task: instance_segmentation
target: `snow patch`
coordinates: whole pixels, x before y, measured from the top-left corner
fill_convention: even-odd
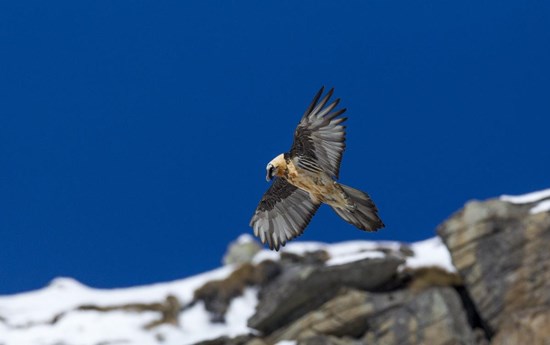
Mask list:
[[[411,248],[414,252],[414,256],[408,257],[405,266],[409,268],[414,268],[434,266],[440,267],[450,272],[456,272],[456,269],[452,263],[451,256],[447,248],[442,241],[440,237],[435,237],[422,241],[416,242],[411,244]]]
[[[444,269],[450,272],[456,272],[456,268],[453,266],[451,256],[447,248],[438,236],[429,239],[409,244],[391,241],[349,241],[332,244],[328,244],[316,242],[293,242],[280,251],[300,255],[304,255],[309,252],[313,252],[319,250],[324,250],[328,253],[330,258],[325,264],[331,266],[340,265],[361,260],[368,258],[383,258],[389,253],[402,256],[407,260],[403,267],[415,268],[432,266],[436,266]],[[264,260],[280,260],[280,253],[264,249],[256,254],[253,260],[254,263],[258,263]],[[402,246],[408,246],[414,254],[408,257],[404,257],[404,254],[400,250]]]
[[[550,200],[543,200],[546,199],[550,199],[550,189],[543,190],[521,195],[516,196],[506,195],[501,195],[500,200],[516,204],[521,204],[538,202],[538,204],[531,208],[529,212],[531,214],[535,214],[550,211]]]
[[[249,234],[244,233],[246,234],[242,234],[237,238],[236,242],[239,244],[243,244],[248,243],[255,242],[255,239]]]
[[[274,261],[278,261],[280,259],[280,255],[279,252],[272,251],[270,250],[264,249],[255,254],[252,261],[253,264],[257,264],[263,261],[270,260]]]
[[[213,279],[218,279],[227,274],[226,270],[218,270],[176,282],[154,285],[147,292],[147,287],[113,290],[97,290],[89,288],[73,280],[57,279],[41,291],[0,298],[0,315],[9,321],[5,324],[0,321],[0,344],[35,345],[67,344],[84,345],[107,344],[125,344],[156,345],[160,343],[175,344],[190,344],[223,336],[233,337],[254,332],[247,327],[247,319],[253,315],[257,304],[257,290],[252,288],[245,289],[243,295],[232,300],[226,315],[226,323],[211,323],[204,305],[200,302],[180,314],[180,326],[164,325],[145,331],[144,326],[158,319],[160,315],[156,312],[145,312],[115,311],[103,312],[91,310],[68,310],[55,322],[51,322],[59,309],[56,305],[63,302],[63,298],[68,298],[70,303],[63,304],[76,306],[100,301],[104,303],[108,301],[112,305],[119,305],[127,301],[143,303],[143,297],[157,301],[162,300],[167,292],[185,291],[181,296],[186,297],[194,291],[194,287]],[[57,300],[50,300],[50,305],[45,304],[43,298],[52,297],[52,291],[57,291],[61,284],[65,297]],[[40,303],[40,317],[29,315],[35,306],[35,301]],[[12,327],[13,320],[18,320],[18,327]],[[175,286],[184,290],[175,289]]]
[[[349,255],[352,253],[363,252],[368,252],[381,251],[382,249],[394,251],[398,251],[402,244],[398,242],[386,241],[375,242],[373,241],[348,241],[330,245],[326,250],[332,258]]]
[[[132,303],[150,303],[162,301],[170,294],[176,296],[183,305],[192,300],[194,291],[208,281],[226,278],[235,269],[229,265],[212,271],[188,278],[171,282],[121,289],[96,289],[88,287],[70,278],[56,278],[46,287],[40,290],[13,295],[0,296],[0,316],[6,319],[6,324],[9,328],[32,329],[28,327],[44,324],[49,325],[57,316],[64,315],[63,319],[68,316],[72,317],[78,307],[82,305],[111,306]],[[26,344],[14,341],[7,344]],[[4,340],[0,334],[0,345]],[[82,342],[73,342],[77,345]]]
[[[254,314],[257,303],[257,290],[252,288],[246,288],[242,296],[233,299],[226,314],[226,323],[211,323],[208,312],[206,311],[202,302],[198,303],[190,309],[186,311],[181,315],[180,322],[182,328],[181,333],[184,339],[179,340],[179,343],[190,344],[223,336],[233,337],[254,332],[255,331],[247,327],[247,320]],[[175,343],[175,339],[171,339],[170,343]]]
[[[550,189],[546,189],[544,190],[538,191],[526,194],[516,196],[508,195],[501,195],[500,200],[516,204],[531,203],[536,202],[542,199],[550,198]]]
[[[535,214],[543,212],[547,212],[550,211],[550,200],[546,200],[539,202],[537,205],[530,209],[530,214]]]
[[[368,259],[379,258],[384,258],[385,254],[379,251],[364,251],[340,256],[329,259],[326,263],[327,266],[335,266],[370,258]]]

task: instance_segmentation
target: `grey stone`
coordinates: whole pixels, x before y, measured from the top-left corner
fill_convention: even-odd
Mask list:
[[[248,321],[249,326],[262,332],[268,334],[300,317],[310,311],[315,309],[334,296],[341,287],[351,287],[366,290],[373,290],[386,284],[396,276],[398,266],[403,263],[403,259],[391,255],[384,258],[367,259],[336,266],[300,265],[288,267],[272,282],[262,289],[256,312]]]
[[[391,293],[369,293],[369,292],[350,289],[342,289],[337,296],[324,304],[319,308],[308,313],[289,325],[275,332],[267,338],[269,343],[275,343],[282,340],[296,339],[301,340],[313,337],[330,335],[339,337],[348,336],[359,338],[368,330],[368,319],[384,311],[403,304],[409,295],[404,291],[398,291]]]
[[[311,311],[292,323],[274,332],[264,339],[268,344],[275,344],[280,341],[295,339],[304,344],[311,343],[313,338],[328,344],[385,344],[389,345],[412,344],[446,345],[451,344],[472,345],[476,344],[476,337],[467,320],[467,316],[458,293],[451,287],[429,288],[417,293],[407,289],[403,289],[391,292],[374,293],[363,291],[344,289],[335,297],[317,309]]]
[[[550,213],[529,214],[532,204],[513,204],[496,199],[483,202],[471,202],[440,226],[438,232],[450,250],[453,262],[462,278],[466,287],[482,318],[489,325],[489,332],[496,332],[492,344],[548,344],[550,324],[550,319],[544,310],[550,310]]]
[[[226,253],[223,258],[223,265],[242,264],[251,262],[256,253],[258,253],[261,249],[259,243],[252,239],[250,236],[246,237],[244,235],[235,241],[231,242]]]
[[[430,288],[418,294],[409,294],[407,302],[394,308],[384,310],[368,319],[369,329],[362,339],[367,344],[393,345],[404,344],[449,345],[453,344],[468,345],[476,344],[474,334],[468,323],[460,298],[454,289],[447,287],[442,288]]]

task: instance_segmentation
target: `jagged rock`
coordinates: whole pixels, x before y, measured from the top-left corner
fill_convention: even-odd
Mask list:
[[[532,308],[515,314],[507,319],[499,329],[499,331],[491,343],[497,345],[514,345],[518,344],[541,345],[547,345],[550,341],[550,310],[546,307]]]
[[[231,242],[226,253],[223,258],[223,265],[239,264],[250,263],[257,252],[258,253],[262,248],[258,242],[253,239],[251,235],[241,235],[235,242]]]
[[[382,344],[386,345],[409,344],[444,345],[458,344],[465,345],[476,345],[474,333],[469,325],[459,296],[453,288],[444,287],[442,288],[430,288],[417,294],[406,292],[408,301],[398,307],[384,310],[368,319],[369,330],[363,337],[364,344]]]
[[[406,298],[406,294],[402,292],[379,294],[373,294],[368,292],[351,289],[342,289],[339,294],[316,310],[310,312],[286,327],[275,332],[268,337],[269,343],[275,343],[282,340],[296,339],[300,340],[322,335],[344,336],[345,335],[359,337],[367,331],[368,325],[367,319],[380,312],[397,306],[404,303]]]
[[[403,259],[391,255],[384,258],[367,259],[335,266],[299,265],[285,268],[284,272],[262,290],[260,294],[260,299],[256,312],[248,321],[249,326],[262,332],[268,334],[305,314],[321,305],[335,295],[341,287],[352,287],[367,290],[373,290],[387,283],[392,278],[396,276],[398,266],[403,263]]]
[[[226,278],[222,280],[209,281],[199,288],[194,293],[194,302],[203,301],[206,309],[211,313],[211,320],[214,322],[225,322],[225,314],[233,298],[241,295],[247,286],[263,286],[279,274],[280,270],[279,264],[270,260],[266,260],[256,265],[248,263],[243,264]]]
[[[528,210],[533,206],[529,204],[513,204],[500,200],[490,200],[485,202],[472,201],[439,227],[438,232],[450,250],[455,265],[463,279],[466,287],[483,319],[489,326],[488,334],[493,330],[497,333],[491,344],[547,344],[549,339],[550,319],[547,312],[550,308],[550,212],[531,214]]]
[[[267,344],[274,344],[281,340],[296,339],[301,343],[315,344],[312,339],[323,339],[320,344],[416,344],[444,345],[453,344],[476,345],[473,332],[469,325],[459,296],[453,288],[430,288],[418,293],[403,289],[392,292],[374,293],[355,290],[343,290],[334,298],[316,310],[310,312],[286,327],[275,332],[267,338]],[[362,337],[362,342],[356,340]]]

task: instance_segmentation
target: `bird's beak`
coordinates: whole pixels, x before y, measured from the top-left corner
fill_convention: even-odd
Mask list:
[[[266,181],[268,182],[272,180],[274,171],[274,167],[271,165],[269,165],[269,166],[266,173]]]

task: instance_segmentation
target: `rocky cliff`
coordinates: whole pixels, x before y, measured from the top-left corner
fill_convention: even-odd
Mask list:
[[[331,256],[316,252],[310,252],[298,257],[286,257],[284,252],[278,264],[278,274],[260,289],[260,299],[255,313],[248,321],[248,325],[261,333],[231,340],[224,338],[202,344],[239,344],[258,345],[283,343],[288,340],[298,344],[427,344],[431,345],[470,344],[518,345],[523,344],[550,344],[550,190],[517,197],[503,197],[482,202],[473,200],[438,227],[437,232],[449,250],[456,271],[436,264],[412,268],[404,264],[408,254],[415,255],[404,246],[396,250],[386,247],[384,257],[364,259],[332,267],[322,260]]]
[[[233,244],[224,258],[225,267],[198,277],[146,287],[115,290],[99,290],[88,288],[68,279],[57,280],[44,290],[13,296],[0,296],[0,345],[52,344],[65,345],[127,344],[278,345],[425,344],[430,345],[473,344],[550,344],[550,190],[517,197],[503,197],[486,201],[471,201],[437,228],[438,237],[413,244],[390,242],[377,243],[360,241],[330,245],[292,242],[280,253],[266,251],[246,237]]]

